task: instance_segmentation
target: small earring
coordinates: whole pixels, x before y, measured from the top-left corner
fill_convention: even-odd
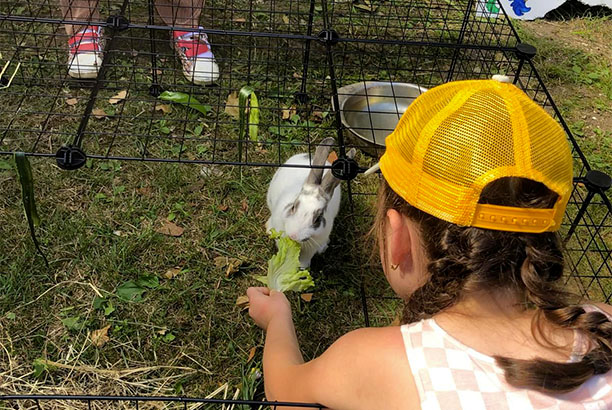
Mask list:
[[[393,265],[392,263],[391,268],[393,270],[397,270],[399,266],[399,264],[398,264]]]

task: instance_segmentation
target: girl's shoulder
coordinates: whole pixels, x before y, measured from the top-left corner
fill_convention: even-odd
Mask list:
[[[359,374],[360,382],[361,400],[367,397],[368,403],[361,403],[357,408],[378,408],[382,402],[389,409],[406,409],[419,408],[420,404],[419,396],[405,351],[403,337],[399,326],[376,328],[363,328],[347,333],[336,342],[333,347],[336,352],[342,351],[341,355],[345,356],[344,363],[350,363],[351,373]],[[350,362],[345,359],[352,358]]]
[[[354,365],[367,369],[368,366],[373,365],[380,366],[381,362],[385,362],[389,361],[393,362],[398,360],[398,355],[404,355],[404,348],[402,334],[399,326],[390,326],[392,327],[362,328],[354,330],[344,335],[335,342],[330,350],[338,356],[343,356],[347,358],[352,358]]]

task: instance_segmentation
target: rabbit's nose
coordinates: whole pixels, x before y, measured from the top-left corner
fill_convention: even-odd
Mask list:
[[[293,241],[298,241],[298,235],[296,234],[289,234],[290,239],[295,240]]]

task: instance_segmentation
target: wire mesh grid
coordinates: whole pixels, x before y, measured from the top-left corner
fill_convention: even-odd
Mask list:
[[[612,259],[609,245],[612,237],[612,207],[605,193],[606,181],[594,173],[559,113],[530,58],[535,50],[520,42],[507,17],[482,17],[476,1],[346,1],[208,0],[202,4],[198,32],[207,34],[220,71],[219,79],[207,87],[189,82],[173,47],[172,30],[190,30],[183,24],[169,24],[161,18],[154,2],[99,1],[99,12],[89,22],[62,11],[56,2],[47,0],[21,2],[1,0],[0,5],[0,63],[5,66],[0,93],[0,155],[23,151],[30,155],[54,158],[63,146],[79,147],[88,158],[278,167],[297,151],[313,153],[318,141],[334,134],[339,160],[336,175],[348,180],[346,186],[354,223],[370,221],[378,179],[353,179],[384,152],[384,137],[391,131],[405,108],[420,92],[448,81],[489,77],[503,73],[565,126],[575,160],[575,185],[561,232],[566,242],[569,287],[591,299],[609,302],[612,295]],[[94,24],[103,28],[105,57],[97,77],[89,80],[73,79],[68,73],[67,23],[77,30]],[[255,89],[259,102],[258,136],[240,135],[238,93],[247,84]],[[365,289],[374,288],[367,281],[384,279],[365,275],[361,294],[365,325],[377,323],[380,301],[394,296],[368,294]],[[204,113],[158,99],[162,91],[184,92],[204,104]],[[166,406],[216,406],[238,404],[233,402],[188,403],[172,397]],[[353,147],[358,149],[357,163],[346,160],[346,152]],[[86,398],[76,402],[93,409],[101,402]],[[133,408],[138,398],[125,398],[115,402]],[[27,408],[45,408],[43,400],[29,400]]]
[[[150,397],[128,396],[89,396],[83,395],[79,396],[57,395],[21,395],[17,396],[2,396],[0,400],[12,401],[16,406],[11,408],[42,410],[48,408],[55,408],[59,406],[63,408],[91,410],[111,408],[118,409],[161,408],[167,410],[215,410],[219,409],[250,410],[270,409],[275,410],[303,408],[304,409],[324,409],[320,405],[305,403],[274,402],[247,400],[202,398],[174,397]]]

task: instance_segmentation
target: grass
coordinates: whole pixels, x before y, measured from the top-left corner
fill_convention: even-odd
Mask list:
[[[534,45],[538,50],[535,62],[563,115],[593,168],[612,175],[612,52],[608,39],[612,34],[612,19],[607,16],[560,21],[542,21],[517,23],[521,37],[525,41]]]
[[[205,166],[93,160],[77,171],[63,172],[47,159],[33,159],[36,195],[43,222],[37,233],[52,267],[47,270],[31,244],[20,203],[20,191],[13,170],[0,168],[0,391],[15,393],[159,394],[205,396],[228,383],[229,395],[252,384],[250,369],[260,366],[263,336],[236,301],[255,280],[251,277],[262,272],[275,247],[263,232],[267,215],[264,193],[275,169],[266,167]],[[219,88],[196,89],[199,99],[212,108],[205,118],[176,106],[170,114],[157,111],[146,87],[150,79],[146,55],[128,56],[141,45],[127,35],[124,48],[94,107],[107,112],[108,118],[92,119],[84,140],[86,152],[104,155],[112,140],[114,155],[139,156],[145,148],[152,157],[204,159],[215,153],[217,159],[232,161],[236,154],[231,143],[239,124],[223,111],[228,91],[241,88],[247,81],[245,57],[238,49],[232,61],[235,75]],[[370,297],[367,301],[372,325],[387,325],[395,318],[396,304],[371,253],[372,245],[365,236],[371,225],[376,180],[356,179],[350,187],[359,193],[350,204],[346,192],[329,251],[313,261],[313,275],[317,284],[311,303],[292,295],[296,326],[306,359],[320,354],[340,335],[365,324],[359,297],[362,276]],[[593,166],[610,173],[612,127],[609,121],[612,102],[609,55],[560,39],[544,22],[520,23],[521,36],[539,48],[536,64]],[[290,58],[300,49],[297,43],[268,43],[263,39],[252,56],[263,68],[249,77],[261,97],[263,138],[284,143],[281,150],[253,151],[254,160],[277,161],[306,148],[292,145],[320,139],[330,133],[332,118],[314,118],[313,110],[329,111],[329,97],[318,91],[327,85],[325,63],[313,67],[308,85],[315,98],[300,116],[279,120],[279,111],[289,107],[292,94],[299,89],[300,59]],[[0,100],[2,111],[16,115],[22,129],[37,130],[50,108],[56,111],[36,149],[47,153],[73,138],[89,89],[75,87],[49,90],[66,57],[59,50],[44,59],[49,76],[40,76],[41,86],[29,89],[27,104],[18,112],[14,105],[23,97],[14,89]],[[377,73],[384,79],[413,75],[409,64],[422,63],[415,79],[436,83],[432,67],[449,59],[445,54],[418,48],[421,58],[399,59],[401,52],[388,47],[388,65],[376,60],[379,54],[366,54],[367,47],[343,45],[347,51],[338,74],[346,83],[363,79],[362,67],[390,69]],[[566,29],[568,38],[597,44],[610,30],[610,19],[596,18],[551,23]],[[163,80],[179,90],[187,88],[166,43]],[[39,134],[25,132],[12,134],[0,141],[0,147],[29,149]],[[156,232],[168,219],[185,230],[180,237],[172,237]],[[131,91],[126,104],[111,105],[107,99],[126,87]],[[228,274],[219,257],[238,258],[239,270]],[[108,342],[94,344],[94,332],[108,327]],[[127,288],[143,298],[137,301],[122,298]],[[210,144],[214,139],[231,141],[219,148]],[[282,83],[276,84],[273,69],[281,70]],[[359,153],[359,164],[366,165],[373,160]],[[365,30],[368,26],[354,21],[354,30]],[[77,97],[76,105],[66,105],[66,99]],[[313,50],[320,54],[323,47],[313,42]],[[2,36],[1,44],[11,44],[11,39]],[[441,29],[436,38],[450,35]],[[218,128],[209,129],[205,125],[215,122]],[[248,40],[241,43],[248,51]]]
[[[200,177],[196,166],[93,162],[91,167],[68,173],[57,170],[47,161],[34,161],[38,205],[45,222],[38,233],[52,266],[48,272],[30,245],[23,216],[18,204],[19,192],[11,170],[1,172],[3,222],[0,234],[5,238],[1,260],[4,272],[0,277],[3,334],[0,341],[10,356],[12,377],[25,377],[31,384],[52,385],[61,390],[64,384],[74,382],[68,369],[46,366],[38,377],[32,377],[37,363],[46,360],[80,368],[93,365],[98,369],[132,369],[158,363],[176,367],[135,373],[120,379],[103,380],[94,387],[88,383],[70,386],[72,392],[102,393],[117,392],[115,382],[126,388],[126,392],[207,395],[221,383],[238,384],[251,348],[261,347],[262,336],[235,302],[247,286],[257,284],[251,276],[263,273],[266,260],[275,249],[264,233],[266,181],[270,180],[272,169],[243,170],[242,178],[236,170],[225,166],[215,178]],[[345,204],[337,229],[355,231],[352,238],[335,237],[325,259],[316,260],[313,271],[318,285],[311,303],[296,303],[296,318],[308,358],[317,355],[340,334],[363,324],[358,297],[361,266],[370,257],[359,241],[365,226],[356,228],[350,219]],[[123,301],[116,292],[125,282],[156,278],[143,288],[142,302]],[[170,215],[174,215],[173,222],[185,228],[184,235],[174,238],[154,231]],[[239,271],[227,276],[225,266],[215,267],[214,259],[220,255],[242,260]],[[87,339],[90,332],[108,326],[110,341],[100,348]],[[128,388],[132,380],[143,378],[164,380],[133,391]],[[78,376],[81,381],[100,376],[93,370],[83,370]],[[176,266],[180,272],[170,280],[165,273]],[[378,324],[390,318],[381,313]],[[380,280],[378,292],[385,292]]]

